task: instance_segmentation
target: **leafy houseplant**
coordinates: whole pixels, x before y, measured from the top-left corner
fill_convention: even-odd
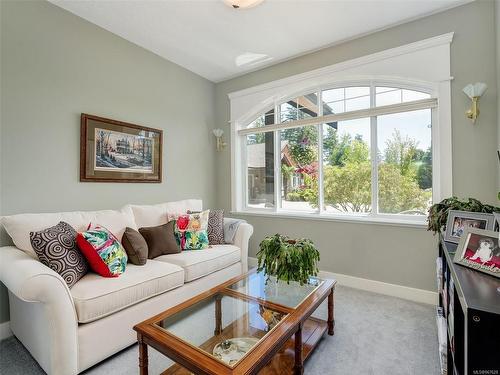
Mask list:
[[[260,244],[260,249],[257,254],[258,262],[258,272],[264,271],[267,276],[275,276],[279,280],[288,282],[293,281],[297,281],[302,285],[308,282],[309,276],[316,276],[318,272],[317,264],[321,256],[311,240],[307,239],[291,239],[276,233],[275,235],[266,237]]]
[[[443,200],[439,203],[435,204],[429,209],[428,220],[428,230],[437,233],[446,226],[448,214],[449,210],[456,210],[472,212],[491,213],[496,212],[500,212],[500,207],[495,207],[491,205],[483,204],[478,200],[473,198],[468,198],[468,200],[461,200],[456,197],[452,197]]]

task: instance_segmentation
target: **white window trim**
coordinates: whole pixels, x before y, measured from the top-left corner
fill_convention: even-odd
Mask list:
[[[280,169],[276,161],[279,157],[279,142],[276,142],[279,133],[275,131],[275,207],[271,209],[246,208],[247,196],[246,149],[242,140],[244,134],[250,134],[283,128],[318,124],[318,118],[296,121],[292,124],[278,124],[259,128],[245,129],[245,126],[266,110],[277,107],[277,104],[310,91],[320,92],[325,89],[360,85],[373,87],[378,86],[396,87],[429,93],[432,98],[417,101],[381,107],[335,115],[331,115],[334,120],[348,119],[350,115],[358,117],[364,110],[371,119],[374,112],[383,113],[387,110],[397,113],[402,109],[409,110],[416,104],[424,107],[432,104],[433,193],[433,201],[437,202],[452,194],[451,151],[451,88],[449,45],[453,38],[453,32],[377,53],[254,87],[229,94],[231,105],[231,168],[232,212],[237,214],[262,215],[276,217],[357,222],[397,225],[424,226],[426,218],[421,216],[395,214],[337,214],[327,213],[321,209],[306,212],[285,210],[281,208],[281,198]],[[433,48],[444,46],[448,48],[432,54],[442,58],[434,76],[424,81],[422,77],[412,78],[398,76],[357,74],[349,77],[347,71],[410,53],[429,49],[429,53],[434,52]],[[319,195],[323,194],[321,176],[322,172],[320,156],[320,166]],[[371,133],[372,141],[376,134]],[[280,114],[275,111],[276,119]],[[371,130],[376,127],[371,123]],[[435,109],[437,100],[439,106]]]
[[[412,216],[401,215],[397,214],[397,217],[392,217],[395,215],[388,215],[381,214],[374,216],[351,214],[333,214],[324,212],[320,213],[317,211],[287,211],[285,210],[275,211],[264,209],[246,209],[248,210],[236,211],[231,211],[231,214],[242,216],[271,217],[273,218],[296,219],[302,219],[322,221],[343,222],[357,222],[367,224],[375,224],[397,226],[422,228],[427,226],[426,222],[422,220],[414,220]]]
[[[256,134],[286,129],[315,125],[322,123],[340,121],[385,115],[413,111],[423,109],[436,108],[438,103],[436,98],[429,98],[420,100],[370,108],[322,116],[312,117],[305,119],[273,124],[263,127],[238,129],[237,134],[241,136],[252,134]],[[371,89],[380,84],[373,80],[364,84],[371,84]],[[404,86],[400,88],[406,89],[403,82],[399,82],[398,86]],[[424,88],[417,91],[423,92]],[[324,88],[319,90],[326,90]]]

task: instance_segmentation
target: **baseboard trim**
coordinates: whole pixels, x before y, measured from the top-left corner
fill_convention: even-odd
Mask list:
[[[0,323],[0,340],[6,339],[7,338],[13,335],[13,334],[10,328],[10,321],[5,321],[7,322]]]
[[[394,284],[387,283],[379,281],[367,279],[336,273],[325,271],[320,271],[318,276],[326,278],[333,278],[337,280],[339,284],[354,288],[391,296],[426,304],[436,305],[438,300],[438,294],[435,292]],[[257,264],[257,259],[253,257],[248,257],[248,263],[250,267],[255,267]]]

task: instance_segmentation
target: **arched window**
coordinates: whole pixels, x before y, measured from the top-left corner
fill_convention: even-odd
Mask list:
[[[372,222],[424,227],[428,206],[452,195],[451,95],[450,46],[454,33],[448,33],[262,84],[230,93],[231,143],[231,205],[233,211],[244,214]]]
[[[274,106],[243,124],[237,131],[236,137],[241,137],[243,170],[241,186],[244,190],[243,209],[263,211],[303,213],[325,215],[374,216],[401,215],[407,217],[423,217],[432,203],[433,186],[432,113],[438,102],[430,93],[402,85],[387,84],[370,81],[365,84],[328,86],[277,101]]]

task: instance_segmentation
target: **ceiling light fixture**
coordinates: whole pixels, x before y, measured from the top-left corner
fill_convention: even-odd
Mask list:
[[[272,60],[273,58],[265,54],[255,53],[250,52],[246,52],[240,55],[239,55],[235,58],[235,62],[236,66],[240,67],[243,66],[251,66]]]
[[[250,8],[255,6],[264,1],[262,0],[224,0],[225,3],[229,6],[235,9],[239,9]]]

